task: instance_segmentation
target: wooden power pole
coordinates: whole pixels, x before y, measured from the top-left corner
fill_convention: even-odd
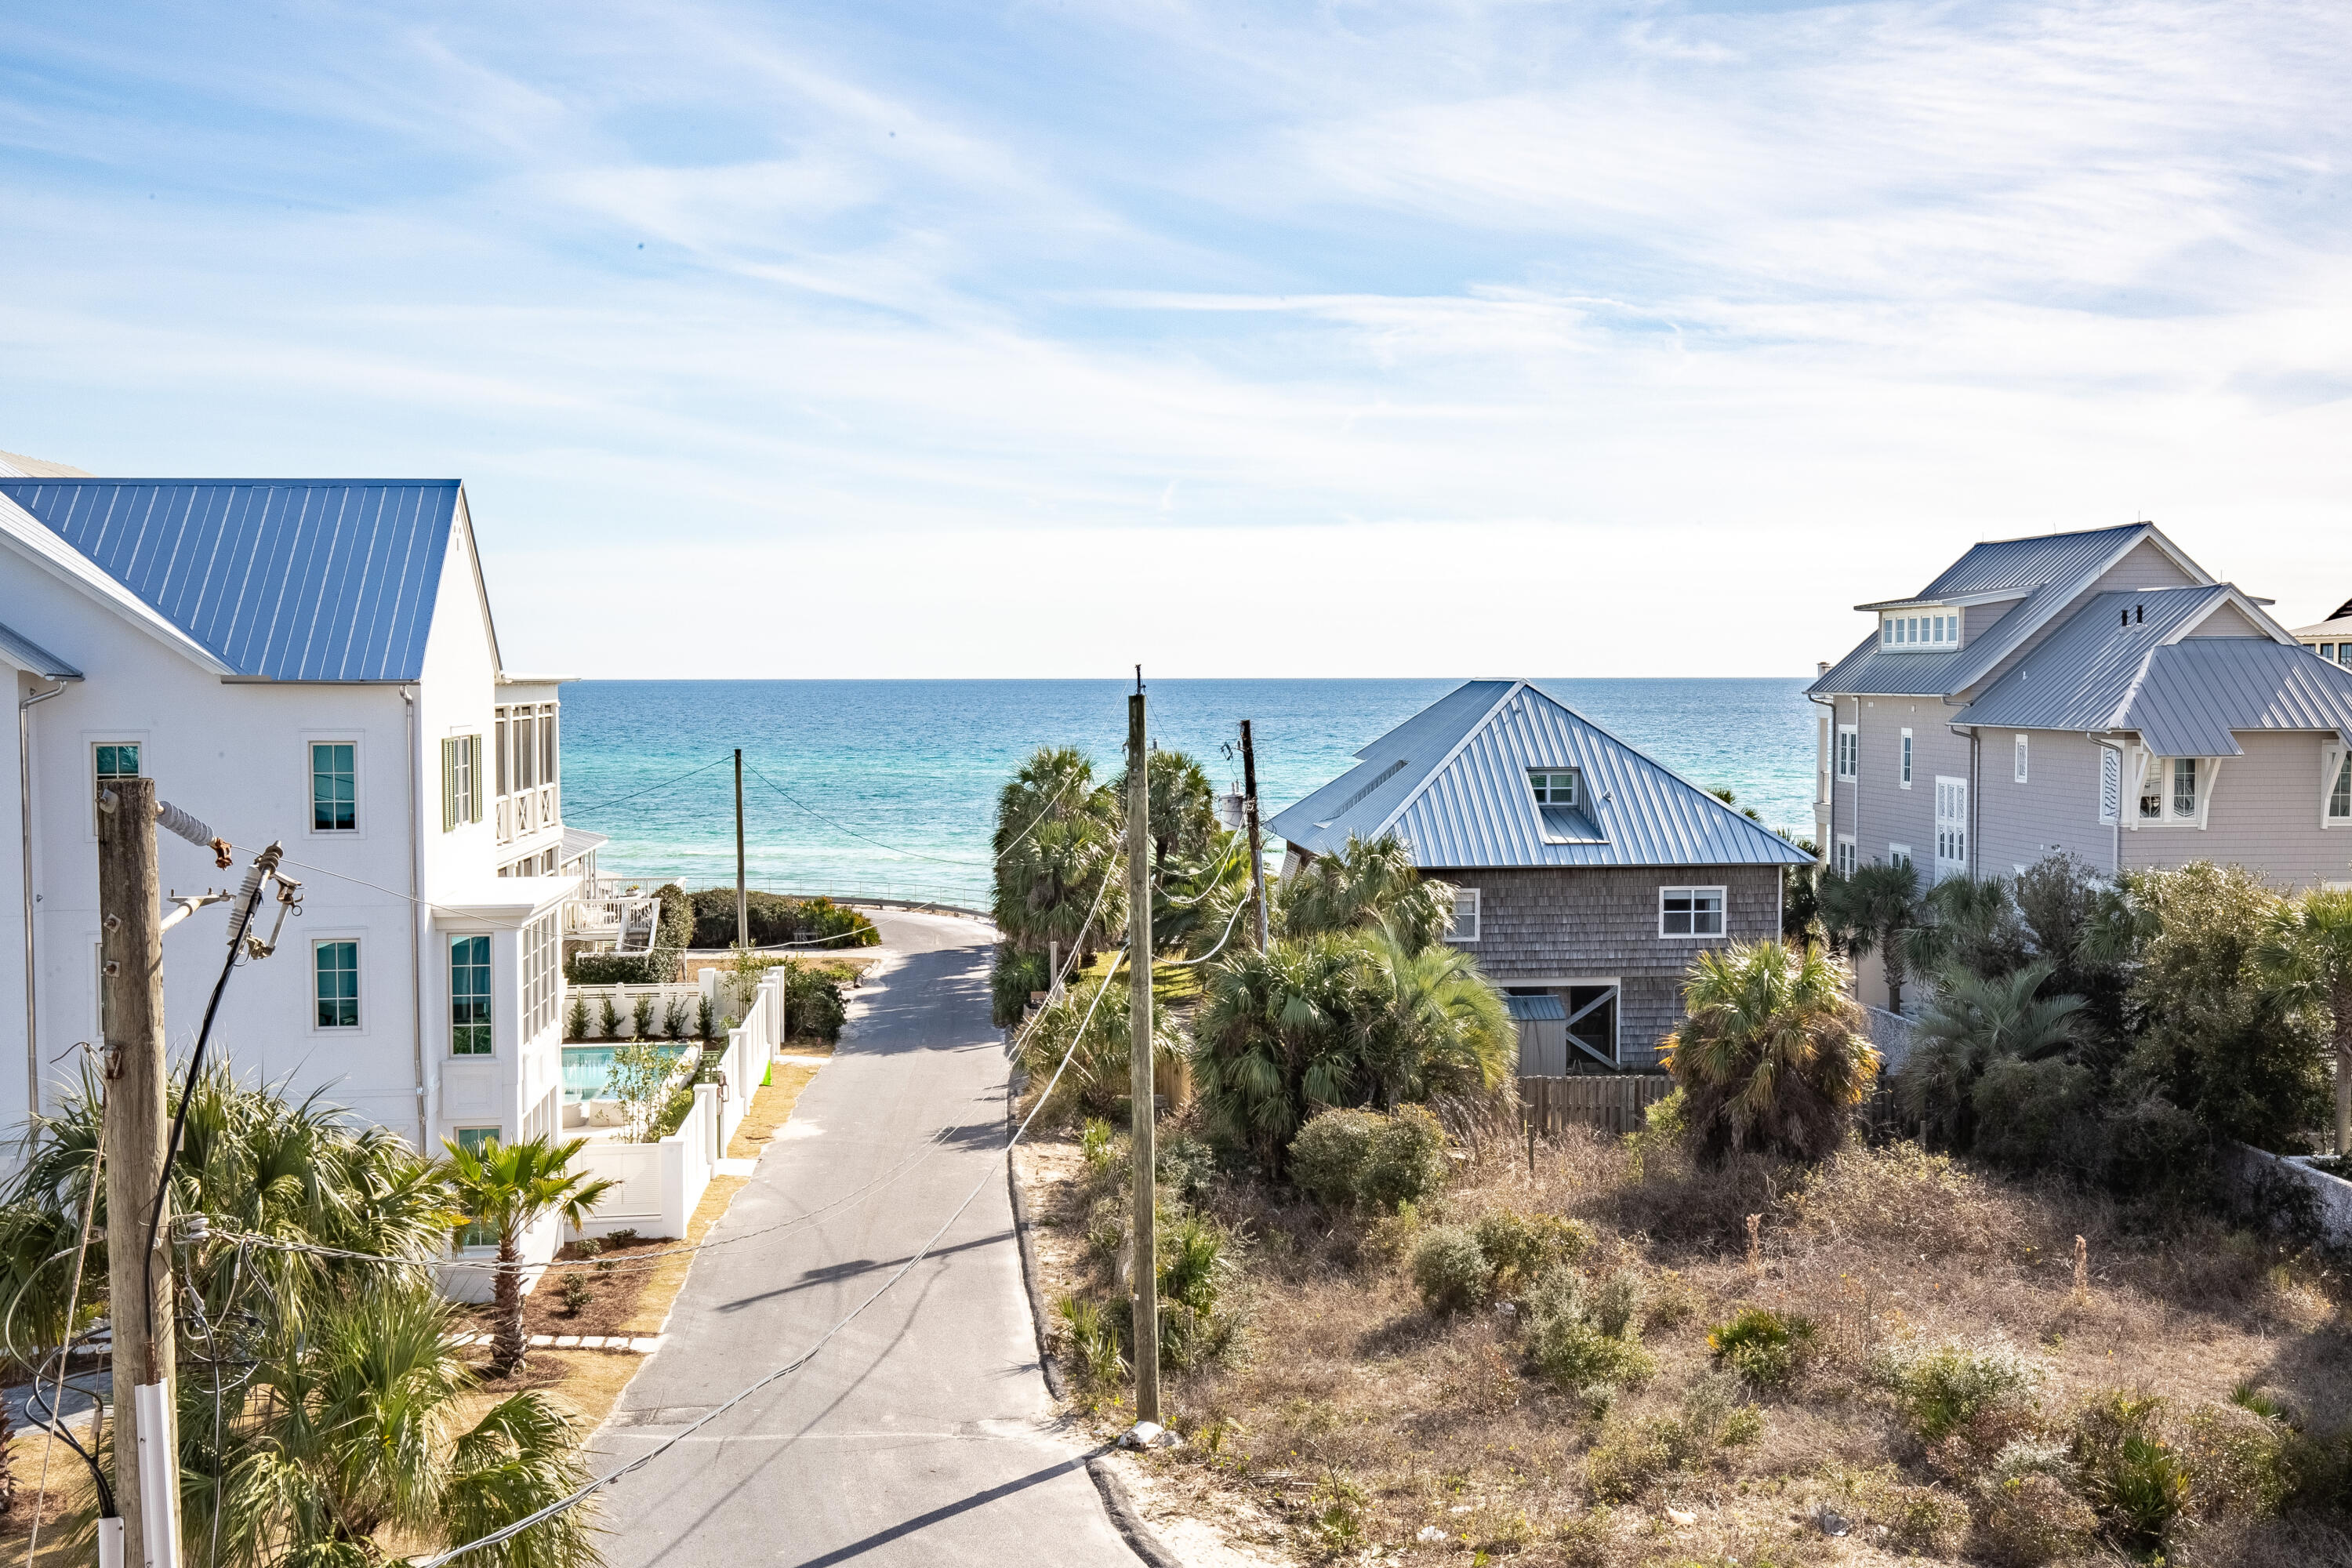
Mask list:
[[[734,777],[735,831],[737,857],[737,886],[736,889],[737,946],[749,949],[748,904],[745,863],[745,842],[743,807],[742,752],[739,747],[733,753]]]
[[[161,1226],[149,1226],[165,1163],[167,1130],[161,906],[153,780],[127,778],[113,780],[98,813],[100,924],[101,1006],[105,1085],[102,1117],[115,1422],[114,1491],[123,1521],[125,1557],[130,1563],[176,1563],[176,1483],[163,1489],[164,1517],[145,1518],[141,1466],[165,1463],[176,1479],[176,1441],[169,1394],[175,1365],[168,1205]],[[141,1386],[162,1385],[164,1398],[145,1400],[163,1431],[134,1430]]]
[[[1244,768],[1244,810],[1255,917],[1256,946],[1262,953],[1269,945],[1269,917],[1264,872],[1258,801],[1251,721],[1244,719],[1239,727]]]
[[[1137,1423],[1160,1420],[1155,1205],[1156,1138],[1151,985],[1152,938],[1146,698],[1138,667],[1138,689],[1129,699],[1128,833],[1129,966],[1130,970],[1131,1114],[1134,1194],[1132,1268]]]

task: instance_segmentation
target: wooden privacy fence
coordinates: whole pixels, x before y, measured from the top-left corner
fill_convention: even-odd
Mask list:
[[[1517,1080],[1524,1125],[1545,1136],[1570,1128],[1592,1128],[1617,1134],[1640,1131],[1647,1107],[1672,1093],[1673,1080],[1664,1074],[1597,1074],[1558,1077],[1522,1077]]]

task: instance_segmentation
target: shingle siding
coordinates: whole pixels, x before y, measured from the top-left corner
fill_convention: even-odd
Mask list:
[[[1990,729],[1983,731],[1983,768],[1977,804],[1979,847],[1975,870],[1984,876],[2011,876],[2019,866],[2029,866],[2055,848],[2076,855],[2103,875],[2114,869],[2116,851],[2115,828],[2099,818],[2099,745],[2084,736],[2059,731],[2028,732],[2028,780],[2021,784],[2015,782],[2015,742],[2019,731]]]
[[[2134,826],[2128,808],[2121,849],[2125,869],[2171,867],[2200,859],[2247,866],[2283,889],[2305,889],[2323,882],[2352,880],[2352,826],[2322,827],[2321,755],[2326,738],[2307,734],[2271,734],[2240,731],[2236,737],[2245,755],[2222,759],[2208,802],[2207,826]]]
[[[1617,978],[1621,983],[1620,1047],[1622,1066],[1638,1067],[1654,1064],[1658,1041],[1680,1023],[1680,982],[1695,951],[1779,934],[1780,871],[1771,867],[1718,866],[1555,869],[1430,869],[1429,876],[1480,893],[1480,941],[1463,947],[1496,985],[1584,978]],[[1727,936],[1719,939],[1671,939],[1659,936],[1659,889],[1672,886],[1720,886],[1726,889]]]

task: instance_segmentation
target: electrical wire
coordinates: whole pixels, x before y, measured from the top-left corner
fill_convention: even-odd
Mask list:
[[[677,776],[623,795],[615,796],[586,804],[566,803],[575,811],[589,812],[625,803],[674,785],[728,763],[731,756],[723,755]]]
[[[1153,968],[1174,968],[1188,967],[1204,963],[1223,949],[1231,939],[1241,915],[1252,906],[1253,899],[1246,897],[1237,902],[1234,913],[1217,944],[1206,952],[1189,959],[1161,963],[1155,961]]]
[[[935,856],[895,847],[859,832],[806,805],[785,791],[748,762],[745,770],[796,808],[849,836],[888,852],[910,858],[944,864],[977,868],[992,865],[994,861],[977,861]]]
[[[48,1427],[51,1442],[44,1447],[28,1541],[26,1564],[29,1568],[35,1559],[45,1496],[49,1457],[59,1435],[58,1411],[61,1409],[70,1365],[74,1320],[77,1314],[84,1261],[93,1226],[103,1163],[103,1148],[93,1147],[89,1191],[82,1225],[75,1253],[58,1362],[58,1391],[52,1405]],[[104,1477],[100,1477],[102,1498],[106,1495]],[[33,1391],[38,1394],[38,1378],[37,1373]]]
[[[933,1248],[995,1177],[998,1158],[1007,1159],[1049,1100],[1054,1088],[1076,1053],[1077,1046],[1124,954],[1116,954],[1073,1041],[1032,1108],[981,1179],[936,1231],[884,1283],[824,1332],[798,1356],[763,1375],[635,1458],[587,1483],[569,1496],[498,1531],[415,1564],[415,1568],[439,1568],[474,1552],[494,1546],[586,1500],[591,1496],[645,1466],[755,1394],[805,1366],[835,1337],[906,1277]]]

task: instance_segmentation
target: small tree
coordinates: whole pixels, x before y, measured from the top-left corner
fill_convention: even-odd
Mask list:
[[[621,1016],[617,1008],[614,994],[608,992],[602,997],[600,1021],[600,1031],[602,1037],[608,1039],[619,1038],[620,1033]]]
[[[446,1142],[447,1177],[456,1204],[471,1225],[497,1235],[499,1268],[495,1283],[493,1365],[499,1376],[520,1368],[526,1354],[520,1274],[520,1240],[524,1232],[551,1214],[576,1228],[585,1222],[589,1211],[615,1184],[571,1172],[571,1163],[584,1145],[584,1139],[555,1145],[543,1136],[507,1145],[493,1139],[476,1151]]]
[[[2267,920],[2253,956],[2259,973],[2289,1004],[2305,1006],[2324,1019],[2333,1048],[2335,1150],[2339,1156],[2352,1151],[2352,890],[2314,890],[2278,907]]]
[[[1684,1092],[1688,1136],[1700,1158],[1713,1162],[1740,1151],[1780,1152],[1817,1159],[1833,1151],[1846,1136],[1853,1109],[1867,1095],[1877,1072],[1877,1058],[1862,1031],[1862,1012],[1845,993],[1845,973],[1815,946],[1797,952],[1775,939],[1697,954],[1685,981],[1685,1023],[1664,1042],[1664,1064]]]
[[[608,1089],[622,1107],[628,1142],[644,1142],[655,1118],[657,1103],[673,1062],[673,1056],[649,1041],[641,1040],[616,1046],[608,1077]]]
[[[1854,957],[1880,954],[1886,978],[1890,1011],[1900,1013],[1906,934],[1921,921],[1921,900],[1916,870],[1907,864],[1880,863],[1858,868],[1850,878],[1832,875],[1823,879],[1820,897],[1823,923]]]
[[[575,994],[571,1002],[566,1019],[566,1038],[576,1041],[587,1039],[591,1026],[591,1016],[585,995]]]
[[[2010,975],[1988,977],[1960,970],[1948,972],[1942,988],[1916,1026],[1912,1052],[1897,1079],[1906,1110],[1939,1130],[1949,1148],[1966,1151],[1973,1141],[1977,1086],[1988,1069],[2004,1057],[2036,1061],[2061,1054],[2075,1039],[2084,999],[2074,995],[2042,998],[2036,994],[2053,971],[2048,963],[2035,963]]]
[[[635,1038],[642,1040],[653,1038],[656,997],[649,992],[641,994],[635,999],[632,1017],[633,1034]]]

